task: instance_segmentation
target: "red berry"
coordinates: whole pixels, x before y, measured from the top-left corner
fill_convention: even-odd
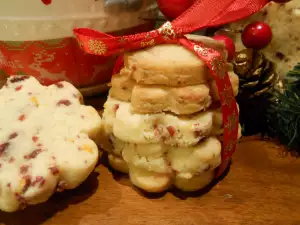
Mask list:
[[[190,7],[191,7],[195,0],[157,0],[158,5],[161,12],[169,19],[174,19],[181,15],[183,13]]]
[[[228,53],[228,59],[226,60],[230,61],[234,58],[235,54],[235,45],[232,39],[227,36],[219,35],[217,35],[213,37],[214,40],[215,38],[215,40],[224,42],[226,48]]]
[[[248,48],[259,49],[261,49],[265,47],[271,42],[272,38],[272,31],[270,27],[266,23],[260,22],[255,22],[246,26],[242,34],[242,41],[244,45]]]
[[[52,0],[40,0],[46,5],[48,5],[52,3]]]

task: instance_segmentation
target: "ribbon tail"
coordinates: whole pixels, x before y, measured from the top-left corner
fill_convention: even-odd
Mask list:
[[[157,30],[149,32],[141,33],[132,35],[122,36],[117,36],[119,37],[114,36],[101,32],[86,28],[79,28],[73,30],[74,33],[81,48],[87,53],[95,55],[104,56],[109,56],[122,53],[126,51],[139,49],[162,43],[164,40],[159,34]]]
[[[235,150],[238,139],[239,119],[239,115],[235,98],[232,87],[227,70],[226,62],[225,61],[219,52],[213,49],[205,47],[202,43],[198,42],[194,42],[187,39],[179,39],[179,43],[188,49],[196,54],[199,58],[205,62],[209,69],[212,76],[216,82],[217,87],[220,98],[221,105],[223,117],[224,131],[223,137],[222,162],[217,172],[216,177],[219,177],[226,169]]]

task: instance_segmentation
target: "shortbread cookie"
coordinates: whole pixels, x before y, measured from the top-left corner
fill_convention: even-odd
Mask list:
[[[140,113],[150,113],[171,112],[180,115],[191,114],[202,111],[208,108],[212,101],[210,95],[210,90],[208,86],[209,85],[202,84],[198,85],[188,86],[175,88],[173,87],[149,85],[136,85],[133,90],[131,100],[131,104],[133,112]]]
[[[178,173],[184,174],[191,177],[200,173],[204,171],[213,170],[221,164],[221,151],[222,147],[220,142],[217,138],[213,137],[209,137],[202,141],[197,145],[193,147],[187,148],[170,148],[168,152],[168,160],[173,170],[174,170]]]
[[[112,76],[111,81],[111,88],[109,92],[109,94],[110,96],[119,100],[125,101],[129,101],[131,100],[132,92],[133,89],[136,84],[136,81],[131,78],[130,76],[120,74],[116,74]]]
[[[259,12],[250,17],[245,19],[229,25],[229,28],[234,29],[242,29],[248,24],[255,21],[263,21],[267,23],[272,29],[273,37],[271,43],[264,49],[261,50],[269,60],[275,62],[277,71],[282,79],[300,60],[300,44],[299,40],[300,32],[300,0],[293,0],[284,4],[279,4],[271,2]],[[236,41],[237,50],[240,50],[245,47],[243,45],[239,34],[233,37]]]
[[[173,86],[185,86],[206,83],[213,78],[210,76],[208,68],[203,61],[192,52],[180,45],[172,44],[164,44],[137,51],[124,54],[124,61],[125,67],[119,72],[123,75],[132,77],[138,84],[151,84]],[[202,38],[203,43],[209,46],[222,46],[217,42],[210,38]],[[212,45],[213,41],[216,45]]]
[[[172,184],[172,177],[168,175],[164,174],[161,174],[149,171],[132,166],[131,168],[130,166],[130,172],[129,174],[131,182],[137,187],[146,191],[155,193],[162,192],[168,189]]]
[[[214,178],[214,171],[207,171],[205,172],[199,173],[199,174],[192,177],[188,177],[183,174],[180,174],[180,173],[175,176],[174,182],[174,186],[175,186],[179,189],[186,192],[191,192],[199,190],[207,186]]]
[[[131,101],[132,111],[138,113],[150,113],[171,112],[179,115],[190,114],[202,111],[208,108],[212,102],[210,94],[210,87],[206,84],[193,85],[182,87],[172,87],[161,85],[146,85],[138,84],[128,76],[117,74],[112,77],[112,87],[110,91],[110,96],[117,99],[125,101]]]
[[[212,109],[211,112],[213,112],[213,127],[211,133],[211,135],[215,136],[219,136],[218,137],[221,138],[220,136],[223,136],[224,131],[223,124],[223,116],[221,107],[216,109]],[[240,139],[242,135],[242,131],[241,126],[239,123],[238,132],[238,139]],[[237,106],[239,112],[239,107],[237,104]]]
[[[101,118],[94,108],[82,105],[82,96],[72,85],[66,82],[62,82],[46,87],[42,86],[35,78],[27,76],[14,76],[9,78],[7,83],[0,91],[0,104],[2,108],[0,116],[0,210],[11,212],[15,211],[24,206],[36,204],[46,201],[55,191],[61,191],[75,188],[83,182],[93,170],[98,159],[98,148],[93,140],[98,140],[101,124]]]
[[[126,142],[114,137],[111,141],[113,144],[113,149],[107,149],[108,151],[122,155],[123,156],[113,156],[113,153],[109,157],[109,161],[111,165],[115,170],[126,173],[128,172],[132,180],[133,184],[146,191],[151,192],[160,192],[169,188],[171,180],[178,189],[186,191],[194,191],[200,189],[210,182],[206,175],[210,173],[213,177],[213,171],[221,164],[221,143],[216,137],[210,137],[202,141],[198,145],[191,147],[172,147],[162,143],[152,144],[135,144]],[[154,182],[157,176],[158,181]],[[203,182],[197,183],[200,179]]]
[[[207,109],[210,105],[212,101],[219,101],[220,99],[215,81],[211,81],[210,85],[204,84],[192,85],[181,87],[172,87],[161,85],[146,85],[138,84],[128,76],[119,74],[112,76],[112,87],[109,93],[110,96],[119,100],[126,101],[131,101],[132,110],[137,113],[148,113],[171,112],[178,115],[191,114]],[[233,71],[229,71],[229,76],[232,86],[235,97],[238,94],[239,80],[238,76]]]
[[[110,166],[115,170],[123,173],[128,173],[129,171],[128,166],[125,160],[112,154],[109,154],[108,157]]]
[[[192,146],[198,143],[202,139],[210,134],[212,128],[213,118],[213,112],[204,112],[186,116],[177,116],[170,114],[163,113],[151,114],[136,114],[132,112],[130,103],[117,100],[109,97],[104,107],[105,107],[103,116],[104,126],[106,130],[111,129],[111,133],[123,141],[141,144],[158,143],[162,141],[167,145],[176,146]],[[114,113],[106,113],[106,112],[114,111]],[[111,119],[113,115],[115,119]],[[109,117],[109,121],[105,118]]]
[[[176,171],[178,173],[182,173],[189,174],[189,176],[193,176],[198,173],[211,169],[213,169],[220,165],[221,159],[221,143],[216,137],[210,137],[202,141],[198,144],[192,147],[174,147],[166,145],[162,143],[152,144],[135,144],[123,141],[115,137],[112,140],[112,149],[105,149],[113,154],[116,153],[120,154],[115,157],[123,158],[128,165],[130,165],[153,172],[168,174],[172,173],[172,171]]]

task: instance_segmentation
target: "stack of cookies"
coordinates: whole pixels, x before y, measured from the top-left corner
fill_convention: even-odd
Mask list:
[[[179,45],[165,44],[138,51],[125,54],[124,59],[125,65],[119,74],[113,76],[109,96],[104,107],[101,141],[103,149],[109,152],[109,163],[114,169],[128,174],[132,183],[136,186],[148,192],[162,192],[173,186],[185,191],[196,191],[206,186],[214,178],[214,169],[221,164],[221,142],[223,130],[222,114],[220,107],[219,98],[215,83],[209,73],[208,66],[190,51]],[[205,37],[189,36],[189,38],[198,39],[226,55],[226,50],[222,44]],[[234,73],[230,73],[230,78],[236,95],[238,90],[238,78]]]

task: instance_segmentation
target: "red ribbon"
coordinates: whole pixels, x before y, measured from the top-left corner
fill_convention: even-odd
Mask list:
[[[268,0],[197,0],[186,12],[172,22],[165,23],[162,27],[157,30],[133,35],[117,37],[89,29],[84,28],[74,29],[75,35],[81,47],[86,53],[104,56],[109,56],[122,53],[125,51],[131,51],[159,44],[168,43],[175,43],[180,44],[196,54],[202,60],[207,64],[211,74],[216,82],[220,98],[223,116],[224,128],[224,136],[222,152],[222,162],[215,176],[219,177],[227,167],[236,148],[238,136],[238,110],[230,81],[226,69],[226,63],[219,52],[211,48],[205,47],[203,43],[192,41],[185,38],[184,35],[204,28],[220,26],[246,17],[258,11],[268,3]]]

